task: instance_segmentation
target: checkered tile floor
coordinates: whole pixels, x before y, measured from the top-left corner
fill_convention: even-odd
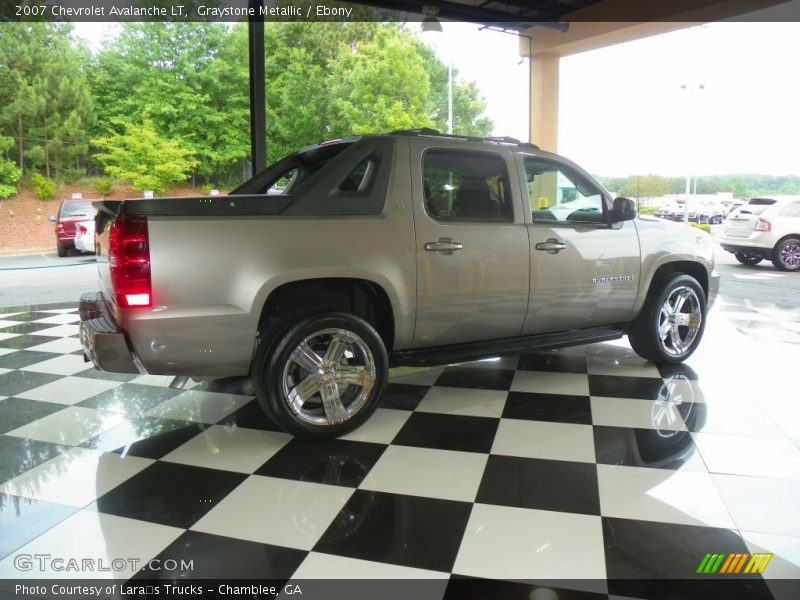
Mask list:
[[[750,345],[738,329],[718,313],[699,352],[686,365],[661,370],[635,356],[624,341],[429,369],[394,369],[380,409],[364,427],[341,439],[319,444],[302,443],[281,432],[260,412],[247,379],[209,381],[184,390],[169,389],[170,377],[103,374],[84,363],[77,336],[77,312],[68,306],[0,312],[0,578],[22,577],[13,564],[15,554],[45,552],[66,558],[91,556],[194,559],[194,570],[180,577],[441,579],[446,597],[455,597],[461,577],[508,581],[555,580],[585,593],[560,591],[559,598],[651,597],[664,578],[690,578],[707,552],[773,552],[775,556],[763,576],[751,576],[750,598],[769,598],[771,581],[800,578],[800,407],[794,375],[798,358],[777,347],[767,361],[765,345]],[[120,579],[143,575],[132,568],[115,573]],[[37,571],[36,578],[62,574]]]

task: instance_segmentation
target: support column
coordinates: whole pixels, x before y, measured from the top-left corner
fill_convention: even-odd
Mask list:
[[[530,141],[544,150],[556,152],[558,143],[558,127],[559,79],[559,56],[555,54],[542,53],[534,54],[530,64],[531,91],[530,104]]]
[[[265,85],[265,58],[264,17],[259,15],[259,7],[263,4],[263,0],[249,0],[248,5],[255,10],[255,16],[249,16],[248,31],[250,113],[251,154],[252,170],[253,176],[266,167],[266,108]]]

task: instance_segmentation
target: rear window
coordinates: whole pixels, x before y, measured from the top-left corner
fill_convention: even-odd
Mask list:
[[[765,198],[751,198],[748,203],[740,208],[739,213],[742,214],[753,214],[758,215],[764,212],[768,208],[776,203],[777,200]]]
[[[266,193],[269,195],[284,194],[289,193],[291,187],[298,179],[300,171],[298,167],[292,167],[278,177],[270,186]]]
[[[93,217],[96,212],[91,202],[65,202],[61,208],[60,217],[71,217],[84,216]]]
[[[296,188],[303,182],[308,179],[334,158],[351,146],[353,142],[332,142],[313,147],[302,152],[288,156],[267,168],[229,193],[231,195],[263,194],[272,195],[291,195]]]
[[[338,189],[342,192],[354,192],[361,193],[367,191],[375,173],[377,161],[375,156],[371,156],[360,162],[347,176],[342,182]]]
[[[291,184],[289,195],[293,201],[283,210],[282,214],[291,215],[376,215],[381,213],[386,199],[394,145],[394,140],[388,137],[375,136],[362,138],[342,151],[315,172],[313,177]]]

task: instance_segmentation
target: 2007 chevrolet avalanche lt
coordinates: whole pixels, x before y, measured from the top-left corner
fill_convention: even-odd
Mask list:
[[[356,428],[371,415],[385,389],[389,366],[446,363],[538,348],[553,348],[615,339],[627,334],[635,352],[656,363],[680,363],[695,350],[704,331],[706,312],[718,285],[710,237],[702,231],[637,215],[632,200],[615,198],[581,168],[561,157],[506,138],[475,139],[439,135],[428,129],[343,139],[311,146],[274,164],[226,196],[96,202],[101,291],[84,294],[80,301],[81,337],[86,354],[100,370],[209,378],[252,374],[259,405],[281,426],[298,437],[319,438],[338,436]]]

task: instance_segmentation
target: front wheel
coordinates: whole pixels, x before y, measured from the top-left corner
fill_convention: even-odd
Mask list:
[[[338,437],[361,426],[376,409],[388,380],[388,357],[383,341],[373,327],[363,320],[350,314],[337,312],[317,314],[300,319],[287,327],[277,336],[260,344],[254,360],[253,373],[257,399],[262,408],[286,431],[298,437],[315,440]]]
[[[693,277],[683,274],[675,274],[666,279],[657,290],[649,295],[641,313],[628,332],[629,340],[634,351],[644,358],[658,364],[674,364],[682,362],[696,350],[704,331],[706,311],[706,299],[702,288]]]
[[[734,253],[736,260],[742,264],[752,266],[757,264],[761,262],[763,258],[759,256],[737,252],[738,253]]]
[[[783,271],[796,271],[800,270],[800,238],[794,237],[790,237],[783,240],[774,248],[773,253],[772,262],[776,269]]]

